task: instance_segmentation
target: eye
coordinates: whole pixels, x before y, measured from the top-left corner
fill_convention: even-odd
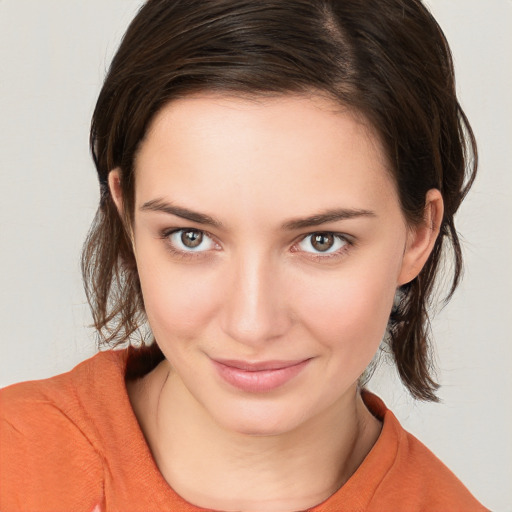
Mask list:
[[[316,232],[308,235],[299,242],[298,246],[301,251],[314,254],[330,254],[342,252],[349,244],[348,240],[341,235],[336,234],[329,232]]]
[[[202,252],[211,250],[216,248],[217,244],[204,232],[200,230],[189,228],[185,228],[183,229],[175,230],[169,233],[164,234],[164,236],[173,250],[183,253],[188,252]]]

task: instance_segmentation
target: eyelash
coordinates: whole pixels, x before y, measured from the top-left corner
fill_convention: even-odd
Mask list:
[[[343,257],[355,244],[354,240],[346,234],[328,231],[316,231],[305,234],[295,241],[290,252],[302,252],[294,247],[309,237],[319,234],[331,235],[339,241],[344,242],[344,245],[336,251],[329,253],[310,253],[302,251],[309,259],[319,262],[326,262]],[[215,242],[215,237],[206,231],[194,228],[174,228],[161,231],[160,237],[166,244],[167,249],[172,255],[181,259],[185,259],[189,260],[206,257],[210,256],[210,251],[182,251],[174,247],[171,243],[169,238],[174,234],[180,232],[195,231],[204,235]]]
[[[292,247],[292,252],[302,252],[298,249],[294,249],[297,245],[308,238],[319,234],[328,235],[332,235],[336,240],[344,242],[344,245],[336,251],[325,253],[319,252],[317,253],[301,251],[306,255],[306,257],[314,261],[325,263],[338,260],[347,255],[347,253],[355,244],[353,238],[345,234],[327,231],[315,231],[302,236]]]
[[[179,259],[190,260],[199,258],[203,258],[209,256],[209,251],[183,251],[175,248],[170,241],[171,235],[181,232],[191,231],[195,231],[204,235],[213,240],[215,240],[212,235],[205,231],[194,228],[175,228],[171,229],[167,229],[162,231],[159,237],[164,240],[166,246],[168,251],[175,257]]]

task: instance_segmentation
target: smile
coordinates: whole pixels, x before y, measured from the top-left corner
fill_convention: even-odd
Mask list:
[[[267,361],[255,363],[233,360],[212,360],[215,368],[222,379],[229,384],[243,391],[255,393],[268,392],[283,385],[295,377],[307,366],[311,359],[306,359],[297,361]]]

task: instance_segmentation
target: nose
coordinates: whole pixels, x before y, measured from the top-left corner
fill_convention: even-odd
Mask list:
[[[240,343],[255,348],[282,337],[290,327],[292,320],[288,310],[287,292],[283,285],[283,281],[279,266],[275,264],[267,257],[253,253],[241,258],[232,264],[230,272],[224,284],[226,293],[221,320],[223,331],[230,337]]]

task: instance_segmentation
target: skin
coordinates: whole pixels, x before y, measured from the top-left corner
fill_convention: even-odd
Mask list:
[[[383,337],[397,287],[415,278],[431,252],[444,211],[440,192],[431,189],[426,196],[425,223],[411,228],[404,218],[380,141],[363,119],[322,98],[291,95],[254,100],[204,93],[171,102],[157,115],[138,152],[136,163],[136,203],[133,244],[147,314],[153,333],[166,358],[154,371],[138,381],[128,383],[128,391],[137,417],[163,477],[183,498],[196,505],[219,510],[270,511],[302,510],[324,501],[354,473],[378,438],[381,424],[364,406],[356,382],[376,352]],[[308,361],[299,373],[279,387],[254,393],[230,385],[218,374],[213,360],[232,359],[253,362],[281,360]],[[283,226],[293,219],[305,218],[341,208],[365,214],[309,226]],[[200,212],[218,221],[216,226],[188,220],[171,213],[169,206]],[[182,233],[168,234],[180,228],[204,237],[194,253],[180,242]],[[120,212],[122,208],[119,169],[109,174],[112,195]],[[313,245],[312,233],[335,233],[332,247]],[[164,204],[168,211],[154,211]]]

